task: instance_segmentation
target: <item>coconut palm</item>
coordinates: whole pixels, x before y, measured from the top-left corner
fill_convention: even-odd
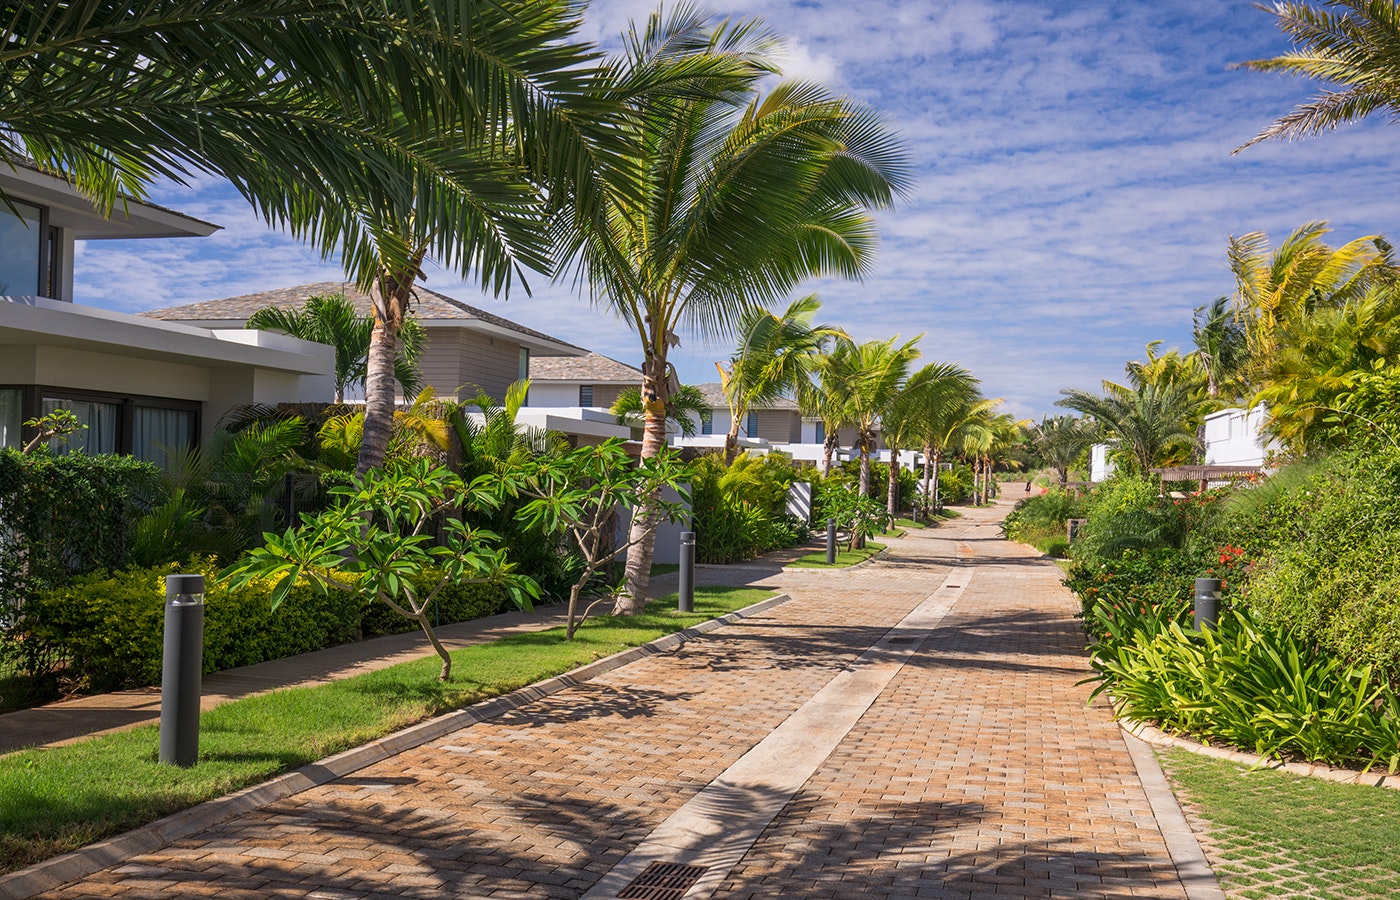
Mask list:
[[[846,402],[846,374],[838,368],[830,354],[825,354],[816,359],[814,368],[815,380],[798,392],[798,401],[803,415],[818,418],[823,425],[823,455],[818,467],[820,476],[825,479],[830,473],[834,454],[840,443],[840,432],[853,424],[850,408]]]
[[[1142,475],[1163,462],[1172,444],[1195,439],[1191,422],[1199,403],[1188,386],[1169,382],[1162,384],[1145,384],[1134,390],[1110,387],[1104,395],[1098,395],[1075,389],[1062,391],[1063,396],[1055,405],[1073,409],[1094,419],[1103,437],[1117,442],[1121,450],[1127,452]]]
[[[1056,470],[1059,486],[1063,489],[1067,483],[1069,468],[1094,441],[1094,433],[1083,419],[1069,415],[1045,416],[1038,425],[1033,426],[1033,441],[1040,458]]]
[[[730,425],[725,444],[726,463],[732,463],[737,456],[739,430],[750,409],[797,393],[810,384],[816,360],[831,340],[846,337],[845,332],[836,326],[810,323],[821,305],[817,295],[809,295],[792,302],[781,314],[758,308],[748,310],[739,322],[739,346],[727,362],[717,362],[721,386],[729,407]]]
[[[300,309],[268,307],[257,310],[247,321],[246,328],[279,330],[299,339],[330,345],[335,349],[334,383],[336,404],[344,403],[346,389],[363,385],[366,379],[368,355],[374,318],[357,314],[352,303],[341,293],[311,296]],[[415,396],[422,389],[421,374],[415,365],[425,342],[424,329],[416,319],[407,319],[401,333],[401,346],[395,368],[396,378],[406,396]]]
[[[843,385],[849,420],[855,429],[855,447],[860,455],[859,496],[868,497],[870,489],[870,460],[879,436],[882,418],[895,402],[908,376],[910,367],[920,354],[915,346],[921,336],[897,345],[898,335],[883,341],[872,341],[860,344],[847,340],[838,341],[821,366],[826,376]]]
[[[704,395],[697,386],[683,384],[679,389],[671,393],[668,399],[666,413],[668,423],[674,423],[675,429],[685,437],[694,437],[699,431],[698,423],[703,421],[704,417],[710,413],[710,407]],[[621,390],[610,410],[617,416],[618,423],[636,428],[644,423],[647,410],[642,400],[640,388],[630,387]]]
[[[594,302],[615,312],[635,333],[642,348],[643,394],[647,405],[642,456],[655,456],[666,441],[666,402],[678,385],[668,357],[684,330],[715,337],[733,332],[745,311],[790,293],[803,278],[829,274],[858,277],[868,271],[877,235],[867,209],[888,205],[907,182],[905,151],[871,111],[812,84],[782,82],[760,95],[760,82],[774,71],[771,36],[751,24],[709,26],[704,17],[685,5],[652,15],[643,29],[634,25],[625,37],[626,50],[615,66],[622,84],[646,84],[626,95],[631,114],[616,130],[629,148],[617,178],[606,187],[604,219],[579,219],[568,255],[591,289]],[[645,600],[655,532],[628,551],[626,586],[614,611],[636,612]],[[644,504],[633,519],[639,534],[650,530],[651,507]]]
[[[891,491],[895,489],[898,479],[896,448],[917,448],[924,452],[924,497],[928,497],[930,472],[936,469],[935,446],[941,451],[946,445],[947,422],[953,410],[964,408],[978,396],[978,381],[965,369],[953,363],[930,363],[910,375],[885,416],[884,425],[886,440],[892,451]]]
[[[138,195],[158,175],[183,181],[200,172],[227,176],[268,221],[310,241],[325,255],[339,254],[354,282],[374,297],[374,324],[367,367],[365,435],[357,468],[361,474],[382,461],[392,428],[399,335],[424,263],[430,258],[500,294],[525,269],[547,269],[551,263],[549,213],[581,220],[599,212],[592,180],[612,168],[615,98],[601,88],[590,49],[574,39],[580,7],[569,0],[390,0],[372,5],[341,0],[150,0],[137,8],[93,0],[45,0],[5,6],[0,25],[0,162],[27,156],[110,207],[121,190]]]
[[[1265,9],[1276,17],[1278,28],[1294,42],[1295,51],[1278,57],[1241,63],[1237,68],[1300,75],[1341,86],[1344,90],[1326,90],[1281,118],[1234,152],[1271,138],[1295,139],[1318,134],[1377,112],[1400,113],[1400,5],[1392,0],[1326,0],[1322,3],[1278,2]]]
[[[1223,389],[1231,397],[1239,395],[1235,379],[1246,362],[1247,347],[1244,329],[1236,314],[1229,308],[1230,298],[1223,296],[1216,298],[1211,304],[1195,308],[1193,318],[1193,341],[1196,347],[1195,355],[1207,379],[1207,396],[1213,400],[1219,397]]]

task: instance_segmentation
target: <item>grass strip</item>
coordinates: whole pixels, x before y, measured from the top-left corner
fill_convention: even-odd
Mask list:
[[[823,569],[846,568],[864,561],[868,559],[885,549],[885,545],[868,540],[865,548],[854,550],[838,550],[835,564],[829,566],[826,562],[826,549],[812,552],[786,565],[792,568],[812,568]]]
[[[1400,791],[1362,785],[1348,785],[1265,769],[1251,770],[1231,762],[1174,749],[1158,754],[1187,812],[1207,825],[1202,841],[1223,887],[1234,898],[1393,898],[1400,895]]]
[[[153,725],[56,748],[24,751],[0,757],[0,872],[8,872],[147,823],[391,733],[432,716],[497,696],[766,599],[773,592],[749,588],[697,588],[694,613],[677,613],[674,594],[650,604],[644,613],[630,617],[598,617],[583,624],[572,643],[565,641],[563,627],[517,634],[454,651],[454,680],[443,684],[436,679],[441,661],[432,656],[323,685],[280,690],[224,704],[202,715],[199,763],[187,770],[157,762],[159,728]]]

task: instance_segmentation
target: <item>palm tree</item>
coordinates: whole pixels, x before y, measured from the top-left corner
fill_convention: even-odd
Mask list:
[[[940,452],[946,445],[947,422],[953,410],[964,408],[978,396],[978,382],[967,370],[953,363],[928,363],[909,377],[885,416],[884,423],[886,438],[895,459],[894,447],[920,448],[924,455],[924,495],[927,499],[931,474],[937,467],[935,446]],[[892,463],[890,485],[893,492],[897,483],[897,463]]]
[[[1279,325],[1324,305],[1339,305],[1365,294],[1372,285],[1392,279],[1390,247],[1379,235],[1365,235],[1333,250],[1322,239],[1330,232],[1325,222],[1310,222],[1293,231],[1277,248],[1270,248],[1267,235],[1259,231],[1230,239],[1228,253],[1237,288],[1235,298],[1236,310],[1245,327],[1251,379],[1277,349]]]
[[[1197,411],[1198,402],[1189,386],[1168,382],[1163,384],[1145,384],[1134,390],[1108,385],[1109,390],[1101,396],[1075,389],[1062,391],[1063,397],[1055,404],[1094,417],[1103,437],[1117,441],[1121,449],[1129,453],[1141,475],[1160,464],[1173,443],[1195,439],[1190,421]]]
[[[1236,314],[1229,307],[1229,297],[1221,296],[1207,306],[1195,307],[1193,318],[1193,341],[1196,347],[1195,354],[1207,378],[1207,396],[1213,400],[1219,397],[1222,389],[1228,389],[1232,395],[1237,394],[1234,383],[1237,374],[1245,364],[1247,351],[1245,332]]]
[[[738,432],[750,409],[805,389],[810,383],[816,360],[830,340],[846,337],[845,332],[835,326],[810,324],[821,303],[815,294],[793,301],[781,315],[759,308],[748,310],[739,322],[739,346],[727,363],[717,362],[721,386],[729,405],[730,427],[725,444],[726,463],[732,463],[738,454]]]
[[[1045,416],[1038,425],[1033,426],[1033,440],[1041,459],[1056,469],[1059,486],[1063,489],[1067,483],[1069,469],[1094,439],[1093,433],[1083,419],[1069,415]]]
[[[710,407],[704,395],[697,386],[683,385],[669,395],[666,411],[667,421],[674,424],[677,430],[685,437],[691,437],[698,433],[699,425],[710,412]],[[620,391],[616,400],[610,409],[617,417],[618,424],[624,424],[634,428],[641,427],[645,420],[646,407],[642,400],[640,388],[630,387]]]
[[[1240,63],[1238,68],[1264,72],[1283,72],[1322,80],[1344,87],[1338,91],[1325,91],[1261,131],[1259,135],[1235,150],[1234,154],[1262,141],[1278,137],[1291,140],[1333,130],[1343,123],[1356,121],[1376,111],[1400,112],[1400,23],[1400,5],[1392,0],[1328,0],[1315,6],[1300,2],[1277,2],[1266,10],[1275,15],[1279,29],[1293,40],[1295,52],[1273,58]]]
[[[906,153],[873,113],[816,85],[784,82],[759,95],[759,82],[774,71],[771,38],[751,24],[711,27],[689,6],[677,6],[666,16],[655,12],[643,30],[634,25],[625,39],[627,50],[615,66],[622,85],[646,85],[625,93],[631,113],[616,130],[629,148],[617,176],[605,189],[605,217],[578,220],[568,255],[591,286],[594,301],[611,309],[635,332],[642,348],[643,393],[647,404],[642,457],[654,457],[666,443],[666,402],[678,383],[667,357],[684,329],[715,337],[734,331],[746,309],[765,305],[791,291],[803,278],[831,274],[859,277],[869,269],[876,236],[867,208],[888,206],[907,180]],[[640,537],[628,553],[626,584],[614,612],[636,613],[644,602],[654,544],[651,504],[642,504],[632,524]]]
[[[599,82],[592,51],[574,39],[580,7],[571,0],[509,0],[461,3],[457,0],[392,0],[371,4],[334,0],[154,0],[135,9],[98,0],[45,0],[6,7],[0,38],[0,163],[26,155],[111,208],[121,191],[140,196],[149,180],[162,175],[180,181],[203,171],[228,177],[268,221],[312,242],[326,257],[338,252],[357,286],[373,294],[375,315],[367,367],[365,435],[357,468],[361,474],[382,461],[392,428],[399,335],[425,260],[429,257],[501,294],[525,268],[544,270],[550,266],[551,212],[567,223],[599,214],[594,179],[611,170],[617,152],[612,119],[620,104]]]
[[[870,459],[879,435],[882,418],[895,402],[908,375],[910,366],[920,353],[914,345],[921,339],[922,335],[897,346],[898,336],[885,340],[856,344],[848,340],[838,341],[822,368],[832,370],[828,375],[844,385],[846,405],[851,423],[856,430],[855,445],[860,455],[859,496],[868,497],[870,488]]]
[[[837,367],[830,353],[817,357],[814,368],[815,380],[798,392],[798,401],[803,415],[815,417],[821,421],[823,428],[823,457],[818,467],[820,476],[825,479],[830,473],[834,452],[839,447],[841,430],[853,424],[850,408],[847,403],[846,374]]]
[[[357,314],[352,303],[341,293],[311,296],[300,310],[266,307],[258,310],[247,320],[246,327],[253,329],[275,329],[304,340],[330,345],[335,349],[334,383],[335,387],[334,404],[344,403],[346,389],[364,385],[367,375],[367,363],[374,318]],[[395,368],[396,378],[406,396],[416,395],[421,389],[421,375],[415,365],[425,342],[423,326],[415,319],[407,319],[401,333],[401,345]]]

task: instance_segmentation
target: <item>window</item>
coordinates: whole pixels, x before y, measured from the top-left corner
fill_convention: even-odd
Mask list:
[[[713,435],[713,415],[712,411],[706,410],[701,413],[701,431],[702,435]]]
[[[594,404],[593,389],[593,385],[579,385],[579,407],[592,407]]]
[[[820,444],[825,442],[825,423],[821,421],[817,421],[815,428],[815,442]]]
[[[758,427],[758,419],[756,411],[750,411],[747,416],[746,425],[746,434],[750,437],[757,437]]]
[[[0,295],[11,296],[33,295],[40,293],[41,271],[41,258],[45,248],[46,226],[43,209],[23,202],[12,201],[20,216],[0,205]]]
[[[133,424],[132,455],[139,459],[153,463],[163,469],[167,467],[167,454],[195,445],[196,416],[192,410],[137,406],[134,411]]]
[[[0,448],[22,448],[21,433],[23,392],[18,389],[0,389]]]
[[[45,397],[42,401],[42,414],[47,415],[59,409],[66,409],[73,412],[83,427],[65,440],[56,438],[50,441],[50,447],[56,453],[83,452],[91,455],[117,453],[121,447],[119,428],[122,417],[122,407],[118,403]]]

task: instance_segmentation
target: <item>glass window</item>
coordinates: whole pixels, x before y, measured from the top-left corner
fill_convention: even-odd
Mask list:
[[[517,380],[526,380],[529,376],[529,348],[520,346],[518,358],[518,371]]]
[[[137,406],[134,411],[132,453],[136,458],[153,463],[164,469],[167,463],[167,453],[194,446],[195,414],[191,411]]]
[[[701,431],[702,435],[713,435],[713,413],[707,410],[701,413]]]
[[[42,399],[42,413],[46,415],[59,409],[71,410],[85,428],[81,428],[65,441],[58,439],[51,440],[50,445],[55,453],[84,452],[91,455],[117,453],[119,444],[118,434],[121,417],[121,405],[116,403],[50,398]]]
[[[579,407],[593,407],[593,385],[579,385]]]
[[[40,275],[39,271],[41,243],[45,236],[41,229],[41,209],[29,204],[14,201],[19,217],[0,203],[0,296],[14,296],[33,295],[40,292]]]
[[[21,448],[21,438],[22,410],[22,392],[17,389],[0,389],[0,447]]]
[[[815,436],[815,443],[824,443],[825,439],[825,423],[820,421],[816,423]]]
[[[746,424],[746,434],[750,437],[757,437],[758,425],[757,413],[751,410],[748,414]]]

